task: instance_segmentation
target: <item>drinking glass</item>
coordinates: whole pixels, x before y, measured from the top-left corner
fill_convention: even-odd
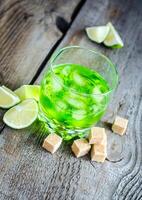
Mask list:
[[[95,125],[98,122],[105,112],[109,102],[111,96],[117,85],[118,81],[118,76],[115,65],[108,58],[102,54],[93,50],[77,46],[70,46],[60,49],[54,53],[48,65],[48,69],[43,78],[41,84],[40,98],[39,102],[40,112],[40,118],[45,121],[50,132],[54,132],[62,136],[64,140],[69,140],[75,137],[85,137],[88,133],[91,127]]]

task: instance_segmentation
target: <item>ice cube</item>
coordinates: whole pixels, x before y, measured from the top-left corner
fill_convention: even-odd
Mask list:
[[[98,112],[99,108],[97,105],[93,105],[92,108],[92,112],[96,114]]]
[[[67,109],[67,104],[65,102],[61,101],[57,101],[56,104],[56,106],[57,110],[61,111]]]
[[[82,96],[76,93],[72,90],[69,91],[65,94],[64,99],[67,103],[76,108],[80,109],[81,108],[85,108],[86,106],[84,99]]]
[[[72,106],[76,108],[85,108],[85,106],[84,102],[83,102],[78,99],[71,98],[67,99],[67,102]]]
[[[92,93],[95,95],[96,94],[102,94],[100,87],[96,86],[96,88],[95,86]]]
[[[77,120],[81,120],[85,118],[86,116],[86,111],[84,110],[77,110],[72,112],[72,117]]]
[[[53,90],[53,92],[60,92],[58,91],[62,90],[63,86],[63,80],[58,76],[54,76],[56,77],[52,77],[51,82],[51,86]]]
[[[101,103],[103,101],[104,97],[104,96],[101,91],[100,88],[101,87],[96,87],[93,89],[92,96],[93,100],[97,103]]]
[[[77,85],[84,86],[86,83],[85,77],[84,79],[77,71],[74,71],[72,76],[73,78],[73,79]]]
[[[67,67],[66,65],[62,71],[62,73],[64,76],[68,76],[70,74],[71,70],[71,66],[67,65]]]

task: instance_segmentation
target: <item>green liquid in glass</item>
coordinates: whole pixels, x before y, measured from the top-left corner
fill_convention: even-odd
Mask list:
[[[82,130],[94,125],[101,117],[104,113],[106,109],[109,99],[109,95],[105,94],[110,90],[108,84],[106,80],[100,75],[95,71],[84,66],[76,64],[62,64],[54,66],[53,71],[48,71],[43,80],[41,85],[40,100],[40,108],[43,114],[48,121],[53,122],[50,124],[55,124],[55,129],[66,140],[70,139],[78,134],[80,136],[84,135],[77,133],[72,135],[68,133],[77,130]],[[68,129],[70,131],[64,131]]]

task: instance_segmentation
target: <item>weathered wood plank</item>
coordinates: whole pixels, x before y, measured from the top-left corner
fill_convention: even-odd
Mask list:
[[[109,154],[108,159],[120,159],[120,161],[115,163],[108,161],[103,164],[98,164],[94,162],[90,162],[90,158],[87,156],[78,160],[71,154],[69,145],[63,145],[56,154],[52,156],[34,144],[34,138],[28,136],[29,131],[14,131],[9,128],[4,129],[0,137],[1,154],[0,161],[0,168],[1,172],[0,183],[0,191],[4,195],[10,196],[11,199],[54,199],[52,200],[63,199],[89,200],[96,199],[106,200],[115,199],[141,199],[141,182],[142,142],[141,133],[142,127],[140,121],[142,117],[142,104],[141,100],[142,92],[142,76],[141,59],[142,49],[141,45],[142,39],[142,16],[140,8],[141,3],[138,1],[127,1],[123,2],[117,1],[86,1],[86,3],[76,19],[61,46],[68,44],[76,44],[98,49],[108,55],[117,64],[119,73],[121,74],[120,82],[117,91],[106,116],[103,120],[112,122],[115,113],[129,118],[129,126],[127,131],[127,135],[122,137],[112,134],[107,125],[107,132],[109,139],[109,145],[108,150]],[[124,49],[118,50],[112,50],[95,44],[89,41],[83,31],[84,27],[108,22],[112,21],[116,26],[122,35],[125,45]],[[38,81],[43,77],[41,76]]]
[[[71,22],[71,16],[79,1],[67,1],[63,0],[59,1],[44,1],[24,0],[20,1],[14,0],[9,1],[7,0],[2,0],[0,8],[0,84],[5,84],[13,89],[19,86],[24,83],[29,83],[35,74],[41,64],[47,55],[55,44],[61,37],[62,33],[59,29],[56,24],[59,17],[62,18],[69,23]]]
[[[69,27],[63,26],[70,24],[74,17],[75,12],[77,12],[76,8],[79,9],[78,5],[79,5],[80,0],[74,1],[73,0],[69,1],[62,0],[60,1],[48,1],[20,0],[22,1],[14,0],[2,0],[0,3],[0,85],[4,84],[13,89],[17,88],[22,84],[28,84],[33,78],[40,66],[42,67],[42,63],[45,58],[52,49],[61,38],[64,33],[62,33],[64,27],[65,31]],[[15,144],[19,141],[16,135],[14,136],[14,140],[10,142],[11,138],[5,147],[3,138],[0,139],[0,151],[5,152],[5,153],[0,155],[0,170],[1,172],[0,179],[7,188],[5,180],[2,181],[3,177],[4,168],[4,164],[7,169],[10,169],[13,163],[12,164],[6,155],[10,155],[11,159],[16,161],[16,159],[11,157],[17,145]],[[13,197],[6,192],[2,190],[2,186],[0,183],[0,199],[16,199],[21,197]],[[0,111],[0,130],[3,130],[4,126],[2,119],[4,111]],[[61,24],[63,22],[66,24]],[[9,147],[9,142],[11,144]]]
[[[142,126],[140,125],[141,117],[141,103],[142,87],[141,89],[142,77],[141,58],[142,50],[141,46],[142,36],[141,38],[142,24],[140,23],[142,16],[140,9],[141,5],[139,1],[132,2],[131,0],[124,3],[110,1],[107,5],[107,10],[104,12],[104,6],[106,9],[106,5],[98,7],[94,2],[95,9],[96,8],[100,14],[100,16],[92,20],[93,16],[90,11],[90,17],[83,18],[89,9],[93,7],[90,0],[90,5],[80,14],[71,28],[71,30],[61,46],[67,45],[69,40],[71,44],[78,44],[87,47],[94,48],[106,54],[117,64],[120,77],[120,83],[114,98],[103,121],[112,122],[116,114],[118,114],[126,117],[130,119],[127,135],[122,138],[113,134],[109,130],[107,130],[109,143],[108,152],[108,159],[115,161],[120,160],[120,162],[113,163],[109,163],[109,169],[105,166],[101,173],[100,168],[96,169],[96,164],[94,164],[96,170],[96,174],[102,173],[96,176],[93,181],[96,191],[94,197],[96,199],[134,199],[141,198],[141,185],[142,181],[141,174],[142,167],[141,166],[142,160],[141,151],[142,153],[141,132]],[[112,21],[120,32],[125,44],[125,48],[121,50],[110,50],[102,46],[102,47],[94,44],[87,39],[84,34],[84,31],[77,31],[84,29],[86,26],[104,24],[109,21]],[[106,183],[102,188],[102,182],[105,178]],[[78,198],[83,199],[81,194]],[[82,193],[79,187],[79,192]],[[102,12],[100,13],[99,7]],[[87,170],[90,175],[89,169]],[[98,186],[100,181],[101,185]],[[103,18],[101,16],[103,12]],[[97,19],[95,24],[95,19]]]
[[[60,46],[61,47],[70,44],[75,44],[96,49],[108,55],[118,66],[118,70],[121,75],[120,83],[118,89],[105,117],[104,116],[104,121],[112,122],[116,114],[119,114],[131,118],[129,123],[128,136],[120,137],[113,134],[108,130],[108,138],[109,142],[108,151],[108,159],[117,163],[109,163],[109,173],[105,165],[104,169],[105,173],[102,170],[102,174],[95,177],[93,181],[97,192],[94,196],[97,199],[111,199],[113,194],[113,199],[136,199],[141,191],[141,187],[140,187],[142,180],[140,175],[141,171],[140,164],[142,160],[141,155],[141,140],[140,135],[141,131],[141,127],[136,124],[134,129],[134,124],[141,120],[141,111],[135,121],[135,117],[139,109],[141,110],[140,104],[141,96],[142,92],[140,87],[142,74],[141,64],[141,45],[140,45],[142,38],[140,38],[142,26],[139,22],[141,21],[142,17],[140,10],[140,5],[138,1],[134,2],[132,7],[131,1],[129,1],[124,5],[117,2],[112,2],[101,5],[101,0],[99,4],[94,4],[98,17],[93,19],[93,15],[90,8],[92,5],[90,1],[90,6],[86,6],[83,12],[80,13],[64,41]],[[113,21],[116,26],[122,35],[125,45],[124,49],[120,50],[110,50],[102,46],[93,43],[89,41],[84,32],[84,28],[88,26],[95,25],[104,24],[109,21]],[[99,182],[103,180],[103,176],[107,183],[104,188],[103,186],[104,193],[102,193],[101,186],[98,187]],[[96,174],[99,174],[101,168],[97,168]],[[119,186],[115,192],[115,189],[119,183]],[[88,13],[87,17],[83,17],[87,13]],[[103,12],[105,16],[101,17],[101,16]],[[81,199],[83,194],[78,197]],[[81,195],[81,191],[79,187],[79,191]],[[104,8],[107,10],[104,12]],[[137,84],[135,81],[137,78]]]
[[[24,0],[20,1],[14,0],[9,1],[7,0],[2,0],[0,3],[0,85],[4,84],[12,89],[16,89],[23,84],[27,84],[31,82],[33,78],[42,68],[42,63],[49,53],[60,39],[64,33],[60,32],[60,25],[65,26],[57,19],[64,19],[66,23],[65,25],[71,23],[73,17],[72,15],[78,4],[79,4],[80,0],[74,1],[63,1],[65,0],[57,1],[46,1]],[[0,131],[3,127],[2,119],[0,120]],[[0,111],[0,115],[4,113]]]

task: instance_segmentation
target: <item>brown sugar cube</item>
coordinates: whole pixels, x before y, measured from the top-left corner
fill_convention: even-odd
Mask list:
[[[120,117],[118,116],[116,116],[115,120],[112,126],[112,128],[113,132],[114,132],[120,135],[124,135],[124,134],[126,131],[128,123],[128,120]]]
[[[107,146],[106,145],[98,144],[94,144],[92,145],[91,154],[91,160],[93,161],[100,162],[104,162],[106,158],[107,154],[107,149],[106,151]]]
[[[62,142],[62,138],[56,134],[52,133],[48,135],[45,139],[43,143],[42,147],[53,154],[53,152],[54,154],[56,150],[57,152],[57,150],[61,144]]]
[[[90,151],[91,147],[91,146],[86,139],[78,139],[74,141],[71,147],[71,148],[73,152],[77,158],[85,155]]]
[[[91,132],[89,136],[89,144],[101,144],[107,142],[106,133],[105,134],[105,129],[100,127],[93,127],[91,130]]]

